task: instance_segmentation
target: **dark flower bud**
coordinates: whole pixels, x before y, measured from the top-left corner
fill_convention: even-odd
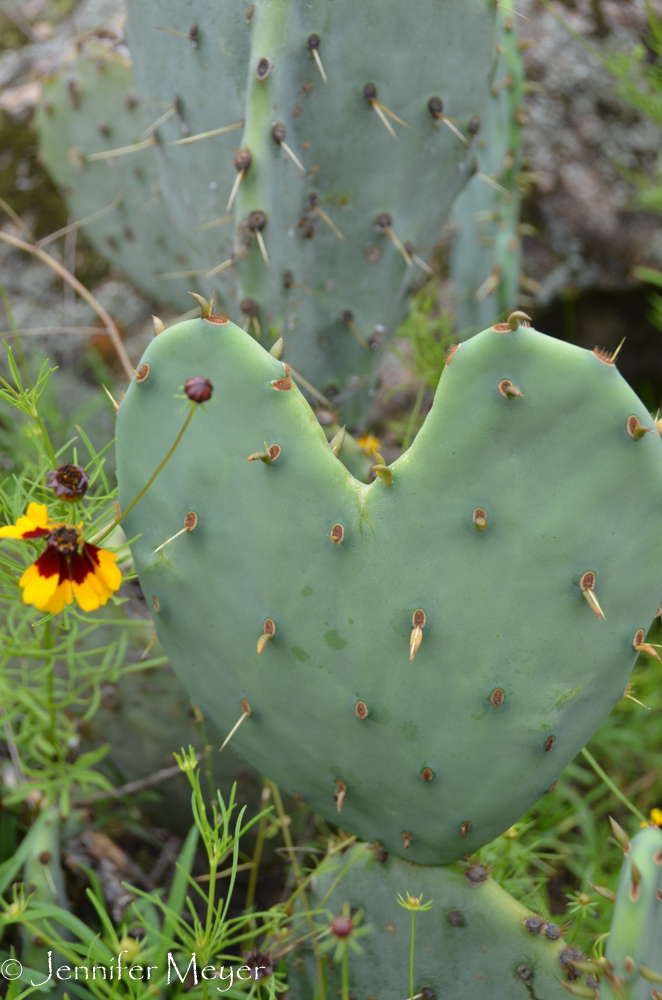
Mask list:
[[[199,376],[188,379],[184,386],[184,390],[189,399],[196,403],[202,403],[207,401],[211,398],[213,390],[212,383],[207,379]]]
[[[335,917],[332,923],[332,932],[336,938],[346,938],[352,933],[353,927],[353,922],[350,916],[339,915]]]
[[[255,980],[259,981],[273,975],[273,962],[270,951],[263,952],[254,947],[251,953],[244,953],[246,966],[250,971]]]
[[[70,501],[74,501],[83,497],[87,490],[89,483],[89,477],[82,467],[68,462],[47,473],[47,486],[53,489],[57,497]]]

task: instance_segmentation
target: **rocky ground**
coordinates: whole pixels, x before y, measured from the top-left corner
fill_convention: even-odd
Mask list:
[[[621,370],[640,390],[650,381],[649,406],[658,405],[662,373],[658,334],[647,321],[647,292],[632,275],[633,267],[662,267],[662,228],[659,217],[635,207],[636,188],[625,178],[629,170],[654,176],[662,147],[661,130],[618,95],[614,80],[598,56],[631,50],[648,36],[644,0],[583,0],[553,4],[585,43],[572,38],[550,11],[537,0],[520,0],[516,8],[531,20],[518,20],[521,37],[532,43],[524,55],[530,90],[526,100],[528,123],[524,130],[524,150],[533,184],[524,206],[523,218],[536,227],[536,235],[524,237],[524,269],[538,284],[536,311],[540,329],[591,348],[597,343],[614,349],[625,335],[628,342],[620,363]],[[658,17],[662,17],[662,4],[651,4]]]

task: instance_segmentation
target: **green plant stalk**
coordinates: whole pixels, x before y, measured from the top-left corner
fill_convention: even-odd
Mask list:
[[[170,459],[176,450],[194,414],[197,404],[192,403],[189,412],[183,425],[173,445],[146,484],[124,511],[122,512],[98,539],[95,539],[95,543],[98,544],[111,534],[114,530],[135,506],[151,486]]]
[[[279,788],[274,782],[268,780],[267,784],[271,791],[279,820],[284,841],[289,850],[291,861],[297,884],[300,889],[300,895],[303,907],[306,911],[310,910],[306,893],[301,887],[303,880],[301,870],[296,856],[289,826],[283,806]],[[316,964],[319,995],[319,1000],[326,1000],[326,993],[322,959],[316,937],[312,936]],[[312,917],[308,917],[307,921],[311,930],[315,930]]]
[[[414,994],[414,954],[415,932],[415,912],[412,908],[411,915],[411,934],[410,957],[409,980],[409,987],[410,985],[409,996],[410,1000],[413,1000]]]
[[[647,823],[647,818],[637,808],[620,790],[604,771],[589,751],[583,747],[582,754],[598,776],[611,791],[640,821]]]
[[[254,901],[257,884],[258,875],[265,837],[267,825],[267,816],[265,813],[261,818],[259,823],[248,886],[245,905],[246,914],[250,914]],[[265,782],[262,796],[263,802],[266,803],[265,792],[269,791],[269,785]]]
[[[54,665],[55,661],[54,657],[50,655],[48,659],[47,692],[48,690],[48,707],[50,722],[50,736],[53,749],[56,750],[58,745],[56,735],[54,681]],[[50,624],[50,619],[47,619],[44,627],[44,649],[46,653],[52,655],[53,641]]]
[[[342,1000],[349,1000],[348,966],[348,950],[346,946],[343,952],[341,969],[342,979]]]
[[[213,766],[211,760],[212,747],[208,738],[204,719],[197,706],[193,706],[196,712],[196,723],[200,739],[202,743],[203,753],[205,761],[205,772],[208,794],[210,798],[210,802],[214,803],[215,793]]]

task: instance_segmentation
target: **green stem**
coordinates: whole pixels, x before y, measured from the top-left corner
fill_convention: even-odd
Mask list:
[[[647,819],[630,801],[620,790],[608,776],[601,767],[589,751],[583,747],[582,754],[598,776],[611,791],[640,821],[646,823]]]
[[[575,925],[570,942],[569,943],[571,947],[577,938],[581,929],[583,925],[584,919],[584,913],[582,909],[578,914],[578,918]]]
[[[281,830],[285,843],[289,850],[292,864],[302,904],[305,910],[309,912],[309,904],[306,894],[301,887],[303,880],[301,870],[296,856],[289,826],[289,818],[285,814],[278,786],[273,781],[267,781],[273,797],[276,810],[281,826]],[[326,992],[322,956],[320,952],[317,937],[313,936],[312,940],[315,957],[316,965],[319,1000],[326,1000]],[[307,921],[311,931],[316,930],[312,917],[308,916]]]
[[[215,799],[215,790],[213,768],[211,757],[213,749],[209,742],[203,717],[197,707],[192,703],[194,709],[196,713],[196,720],[198,731],[202,744],[202,751],[205,756],[205,774],[207,783],[207,787],[210,803],[214,803]]]
[[[414,960],[415,923],[415,913],[412,909],[411,914],[411,936],[410,959],[410,968],[409,972],[410,990],[409,994],[410,1000],[413,1000],[414,994],[413,980]]]
[[[95,544],[98,544],[110,535],[132,509],[133,509],[149,488],[175,452],[193,416],[197,404],[192,404],[185,421],[173,445],[167,454],[143,488],[125,510],[115,520],[103,534],[100,538],[95,539]]]
[[[210,878],[205,934],[205,941],[207,944],[212,941],[213,929],[215,894],[217,862],[215,854],[210,860]]]
[[[57,462],[52,444],[50,438],[42,421],[35,409],[35,411],[31,414],[33,419],[37,425],[41,433],[43,442],[48,453],[49,460],[53,468],[56,468]]]
[[[349,1000],[348,968],[348,949],[346,946],[343,952],[341,969],[342,971],[342,1000]]]
[[[268,818],[266,814],[261,817],[259,823],[255,846],[245,904],[245,912],[249,914],[254,902],[260,862],[264,844]],[[265,806],[270,792],[269,786],[265,784],[262,795],[262,801]],[[266,798],[264,793],[268,793]]]
[[[54,749],[57,747],[56,732],[55,709],[54,686],[54,657],[49,657],[47,664],[47,685],[48,707],[50,722],[50,739]],[[45,651],[51,651],[53,647],[53,637],[51,631],[51,623],[50,619],[45,622],[44,635],[44,647]]]

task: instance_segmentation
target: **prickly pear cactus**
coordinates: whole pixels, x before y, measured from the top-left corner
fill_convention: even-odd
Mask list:
[[[93,218],[83,231],[94,247],[152,297],[162,298],[166,286],[172,303],[186,311],[190,306],[190,279],[162,282],[157,275],[190,268],[190,255],[196,252],[191,232],[175,233],[160,187],[153,133],[145,134],[146,128],[163,113],[162,109],[150,107],[151,119],[145,115],[137,98],[134,76],[126,56],[99,44],[86,44],[77,59],[43,82],[43,94],[37,117],[41,153],[49,172],[62,191],[75,219]],[[105,159],[90,158],[118,149],[125,149],[138,145],[138,151]]]
[[[521,253],[518,231],[520,204],[518,180],[520,170],[521,128],[520,123],[524,73],[517,37],[516,20],[512,13],[500,8],[497,14],[496,44],[499,55],[488,107],[475,142],[475,175],[455,202],[452,215],[457,230],[451,256],[451,275],[454,285],[454,298],[457,330],[467,333],[482,329],[495,318],[517,307],[520,281]]]
[[[140,98],[161,124],[152,134],[159,142],[112,161],[133,170],[158,165],[160,203],[148,208],[150,193],[139,203],[145,217],[128,223],[137,239],[132,247],[117,233],[111,259],[151,293],[181,301],[181,279],[154,281],[155,274],[185,274],[208,298],[213,290],[232,318],[269,344],[270,330],[281,329],[288,338],[288,361],[314,386],[343,404],[343,419],[352,425],[368,406],[378,358],[376,350],[406,316],[408,290],[425,278],[425,250],[411,250],[435,243],[453,202],[469,178],[474,155],[469,122],[484,115],[495,70],[494,27],[497,6],[486,0],[420,0],[416,8],[391,0],[374,7],[345,0],[304,4],[294,0],[258,1],[249,7],[234,0],[202,0],[186,10],[168,0],[133,0],[129,5],[129,41]],[[80,188],[101,209],[95,177],[102,175],[108,204],[118,191],[117,171],[88,160],[87,154],[146,141],[140,128],[118,135],[127,118],[119,88],[110,88],[111,71],[101,89],[94,63],[80,67],[80,104],[69,108],[66,77],[54,88],[51,120],[42,114],[45,156],[57,180],[72,187],[72,207],[79,214],[74,195]],[[96,133],[99,121],[112,121],[107,112],[92,105],[95,90],[115,101],[119,128],[108,143]],[[158,257],[154,232],[142,233],[142,223],[154,225],[165,243]],[[80,169],[71,168],[67,155],[72,146],[78,150]],[[144,258],[136,268],[131,252]]]
[[[561,1000],[568,995],[561,981],[565,971],[558,958],[564,946],[558,927],[538,918],[509,895],[480,866],[456,865],[426,869],[397,860],[379,861],[384,852],[362,843],[343,854],[341,860],[327,859],[317,871],[315,883],[308,896],[309,905],[340,914],[345,903],[351,912],[362,909],[364,915],[359,927],[370,925],[373,931],[356,942],[363,954],[349,953],[349,987],[359,997],[408,996],[411,929],[411,915],[397,903],[397,897],[410,897],[433,906],[415,915],[414,971],[414,996],[448,1000],[467,1000],[488,996],[494,1000],[531,995],[538,1000]],[[316,971],[310,946],[288,956],[288,982],[293,1000],[307,1000],[315,994]],[[329,998],[341,994],[339,967],[326,964]],[[345,868],[348,872],[335,888],[331,886]],[[526,928],[528,920],[535,932]]]
[[[432,409],[412,447],[390,467],[377,461],[378,479],[369,486],[358,483],[340,463],[285,367],[234,324],[213,317],[180,324],[161,333],[150,345],[118,411],[118,467],[121,507],[130,505],[173,444],[185,420],[180,388],[193,376],[211,380],[213,398],[197,411],[173,457],[125,520],[142,586],[162,644],[185,687],[222,733],[242,720],[232,744],[252,765],[344,828],[420,864],[448,863],[500,835],[546,792],[623,695],[640,640],[660,605],[662,443],[648,413],[607,357],[552,339],[524,326],[496,325],[459,346],[443,374]]]
[[[626,836],[619,837],[625,849],[625,856],[618,885],[614,913],[605,951],[605,960],[596,966],[595,973],[601,976],[599,994],[600,1000],[656,1000],[662,996],[662,832],[656,827],[649,827],[640,831],[628,845]]]
[[[48,806],[45,815],[41,817],[31,842],[31,849],[24,867],[24,880],[26,891],[35,902],[55,905],[67,909],[68,905],[64,874],[61,863],[61,835],[62,825],[57,807]],[[22,949],[22,959],[24,965],[39,971],[47,971],[49,963],[49,958],[42,939],[31,929],[24,927],[22,931],[23,942]],[[59,924],[58,930],[66,939],[68,935],[65,928]],[[38,921],[37,931],[44,931],[48,929]]]

